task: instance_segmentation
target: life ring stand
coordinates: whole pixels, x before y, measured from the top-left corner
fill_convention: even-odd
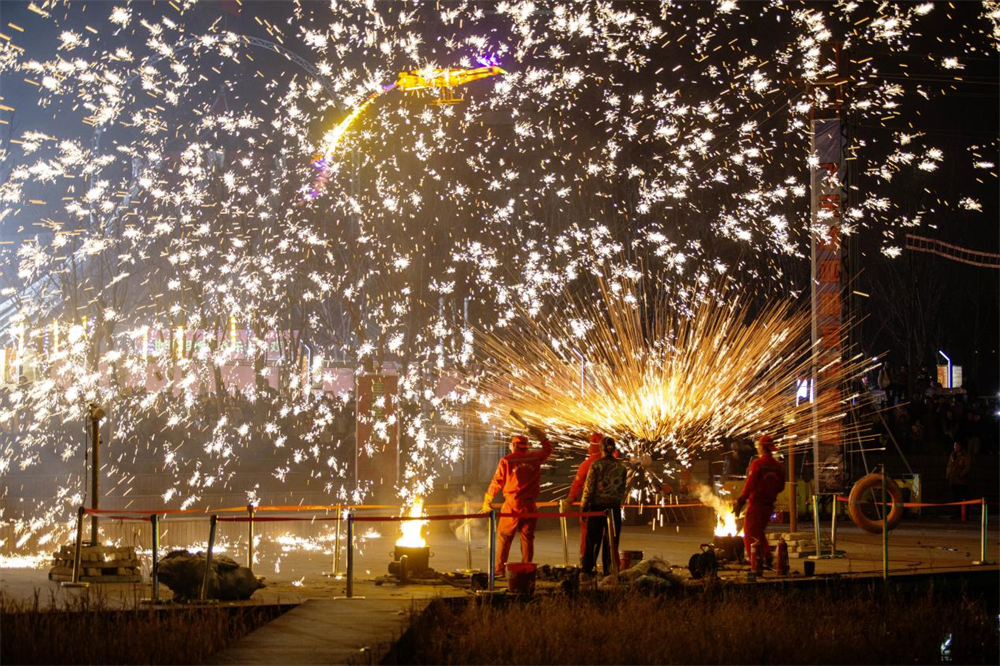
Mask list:
[[[848,506],[849,515],[854,523],[865,532],[872,534],[883,534],[883,524],[881,520],[874,520],[865,515],[862,508],[865,496],[869,491],[876,489],[882,490],[883,476],[879,473],[870,473],[860,479],[855,483],[850,492]],[[892,500],[892,506],[887,519],[887,526],[889,530],[895,529],[901,521],[904,515],[903,496],[901,490],[894,480],[886,475],[885,480],[886,492]]]

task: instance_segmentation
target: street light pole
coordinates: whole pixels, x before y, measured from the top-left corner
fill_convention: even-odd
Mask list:
[[[99,457],[100,447],[100,422],[105,416],[105,411],[95,403],[89,403],[89,417],[91,424],[92,459],[91,492],[91,507],[94,511],[100,508],[100,487],[99,483],[100,469],[100,461]],[[99,518],[95,512],[91,517],[91,544],[95,546],[99,545]]]

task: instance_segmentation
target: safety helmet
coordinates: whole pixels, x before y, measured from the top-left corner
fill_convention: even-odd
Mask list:
[[[589,441],[588,454],[591,455],[597,455],[601,454],[601,443],[604,437],[601,433],[595,432],[591,434]]]
[[[764,450],[770,453],[774,453],[776,450],[776,446],[773,440],[770,436],[765,434],[760,437],[757,442]]]
[[[516,435],[511,439],[510,446],[512,450],[516,449],[521,450],[529,448],[529,441],[527,437],[523,435]]]

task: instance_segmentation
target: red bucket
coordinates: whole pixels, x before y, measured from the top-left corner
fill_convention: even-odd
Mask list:
[[[624,571],[628,569],[642,561],[644,555],[643,551],[631,550],[623,550],[619,552],[620,560],[619,571]]]
[[[520,593],[529,594],[534,592],[537,565],[533,563],[511,563],[507,565],[507,574],[508,590],[513,593]]]

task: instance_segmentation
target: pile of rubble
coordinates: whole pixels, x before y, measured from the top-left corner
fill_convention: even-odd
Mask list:
[[[665,560],[659,557],[642,561],[619,574],[619,584],[629,584],[635,590],[646,592],[667,592],[675,590],[685,585],[685,578],[675,573],[674,568]]]
[[[536,574],[536,580],[548,582],[561,583],[565,581],[578,579],[580,571],[580,567],[571,565],[567,566],[558,565],[556,566],[544,564],[538,567]]]
[[[168,587],[174,594],[174,601],[185,601],[199,598],[206,567],[206,558],[204,553],[191,553],[185,550],[177,550],[169,553],[159,561],[158,572],[159,581]],[[251,570],[224,555],[214,555],[205,593],[206,599],[215,599],[224,601],[248,600],[256,590],[265,587],[263,581],[253,574]]]

